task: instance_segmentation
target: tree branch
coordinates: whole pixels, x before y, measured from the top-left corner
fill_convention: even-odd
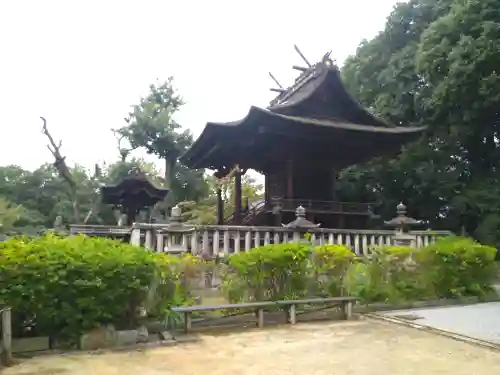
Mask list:
[[[73,203],[73,209],[74,219],[76,223],[79,219],[79,212],[77,200],[76,188],[76,184],[70,171],[65,161],[65,157],[61,156],[60,150],[62,146],[62,140],[57,145],[47,127],[47,122],[45,118],[40,116],[40,117],[43,122],[42,132],[45,134],[48,139],[50,144],[46,146],[52,154],[55,160],[53,164],[60,176],[62,178],[66,181],[69,186],[72,197]]]

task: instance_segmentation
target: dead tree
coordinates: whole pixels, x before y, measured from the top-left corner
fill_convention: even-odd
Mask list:
[[[122,134],[124,133],[120,129],[116,130],[114,129],[112,130],[118,143],[118,149],[120,157],[120,162],[125,162],[130,152],[134,150],[133,148],[126,148],[122,146],[122,141],[127,138],[126,134]],[[128,124],[128,121],[126,117],[125,120]]]
[[[65,161],[65,157],[61,155],[60,150],[62,146],[62,141],[59,141],[57,145],[52,136],[48,130],[47,126],[47,122],[44,117],[40,117],[43,122],[42,132],[46,135],[50,143],[47,147],[53,156],[55,160],[53,164],[60,176],[68,185],[70,189],[71,199],[72,199],[73,213],[75,223],[78,222],[80,216],[79,213],[79,209],[77,199],[76,184],[70,171]]]

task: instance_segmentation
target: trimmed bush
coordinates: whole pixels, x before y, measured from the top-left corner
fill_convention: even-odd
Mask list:
[[[364,302],[395,302],[468,296],[483,296],[490,291],[496,275],[495,262],[495,249],[481,245],[468,238],[454,237],[446,237],[423,249],[391,246],[373,247],[370,258],[357,258],[346,246],[332,245],[314,247],[310,244],[304,243],[269,245],[252,249],[247,252],[234,255],[229,258],[228,266],[223,275],[223,288],[230,301],[295,299],[306,296],[338,296],[346,294],[360,297]]]
[[[312,291],[310,288],[310,294],[327,297],[328,296],[340,296],[345,294],[345,277],[349,268],[353,263],[355,259],[355,255],[348,247],[340,245],[325,245],[314,247],[312,254],[312,263],[310,264],[312,272],[312,277],[311,282],[313,286]]]
[[[354,258],[354,254],[345,246],[334,245],[313,247],[307,243],[286,243],[288,244],[270,245],[258,247],[246,252],[233,255],[229,258],[227,267],[223,275],[223,288],[228,298],[232,302],[248,300],[274,300],[299,298],[308,295],[339,295],[343,289],[343,278],[349,265]]]
[[[440,239],[435,243],[423,249],[418,254],[417,259],[424,274],[424,278],[436,296],[446,298],[473,296],[481,297],[490,292],[496,277],[496,267],[495,263],[496,249],[492,247],[482,245],[469,238],[457,237],[449,237]]]
[[[75,339],[82,333],[102,324],[112,323],[118,328],[136,328],[141,315],[139,310],[147,305],[148,299],[154,301],[152,310],[155,315],[178,301],[184,302],[188,293],[178,286],[179,277],[182,273],[181,260],[154,253],[139,247],[108,239],[82,236],[60,237],[53,234],[48,234],[42,237],[32,239],[24,238],[13,238],[0,244],[0,300],[11,306],[14,314],[14,336],[47,335],[61,339]],[[156,285],[158,292],[152,298],[151,285]]]
[[[371,249],[371,256],[369,259],[365,258],[360,258],[356,264],[349,268],[346,278],[346,288],[351,295],[355,295],[367,302],[393,302],[405,300],[422,299],[430,297],[425,284],[422,280],[420,267],[415,261],[413,256],[414,252],[419,251],[413,248],[396,246],[376,246]]]
[[[268,245],[255,248],[248,251],[232,255],[228,261],[228,266],[223,275],[225,281],[223,285],[229,299],[234,302],[238,300],[273,300],[300,297],[306,289],[307,283],[307,265],[309,261],[310,251],[309,247],[300,243],[289,243],[291,244]]]

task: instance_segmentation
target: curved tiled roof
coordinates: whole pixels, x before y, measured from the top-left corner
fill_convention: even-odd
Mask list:
[[[248,168],[256,168],[250,158],[263,158],[257,150],[270,147],[258,135],[266,134],[280,137],[280,143],[292,142],[294,135],[299,134],[303,138],[317,139],[318,148],[336,147],[349,139],[365,148],[361,152],[367,156],[383,154],[385,147],[380,143],[385,140],[392,145],[386,149],[393,149],[419,137],[426,127],[395,127],[378,118],[360,105],[349,93],[343,85],[337,66],[326,56],[322,61],[304,70],[292,86],[280,93],[270,104],[267,109],[252,106],[246,116],[241,120],[224,123],[207,123],[202,133],[189,150],[183,155],[182,160],[187,166],[195,168],[220,168],[241,162],[245,153]],[[370,133],[378,141],[368,147],[366,137],[371,137]],[[248,143],[253,138],[258,139],[253,146]],[[363,141],[356,142],[355,137],[363,137]],[[332,142],[328,145],[324,145],[325,138]],[[376,146],[382,149],[375,150]]]

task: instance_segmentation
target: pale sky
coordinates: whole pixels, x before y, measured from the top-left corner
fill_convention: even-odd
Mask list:
[[[265,107],[275,94],[268,90],[275,85],[268,75],[269,71],[285,85],[291,84],[298,73],[291,69],[292,65],[304,65],[292,46],[296,43],[310,62],[315,62],[332,49],[332,56],[340,64],[355,51],[362,39],[372,38],[383,26],[397,0],[311,0],[307,1],[255,0],[247,3],[227,0],[165,0],[161,1],[135,0],[0,0],[0,165],[15,164],[32,170],[45,162],[53,162],[41,129],[40,116],[44,116],[54,137],[63,141],[62,151],[71,165],[76,162],[91,167],[96,162],[117,160],[118,156],[115,139],[110,129],[122,126],[130,107],[146,94],[150,83],[175,76],[176,85],[186,102],[178,116],[179,122],[198,136],[207,121],[232,121],[243,117],[251,105]]]

